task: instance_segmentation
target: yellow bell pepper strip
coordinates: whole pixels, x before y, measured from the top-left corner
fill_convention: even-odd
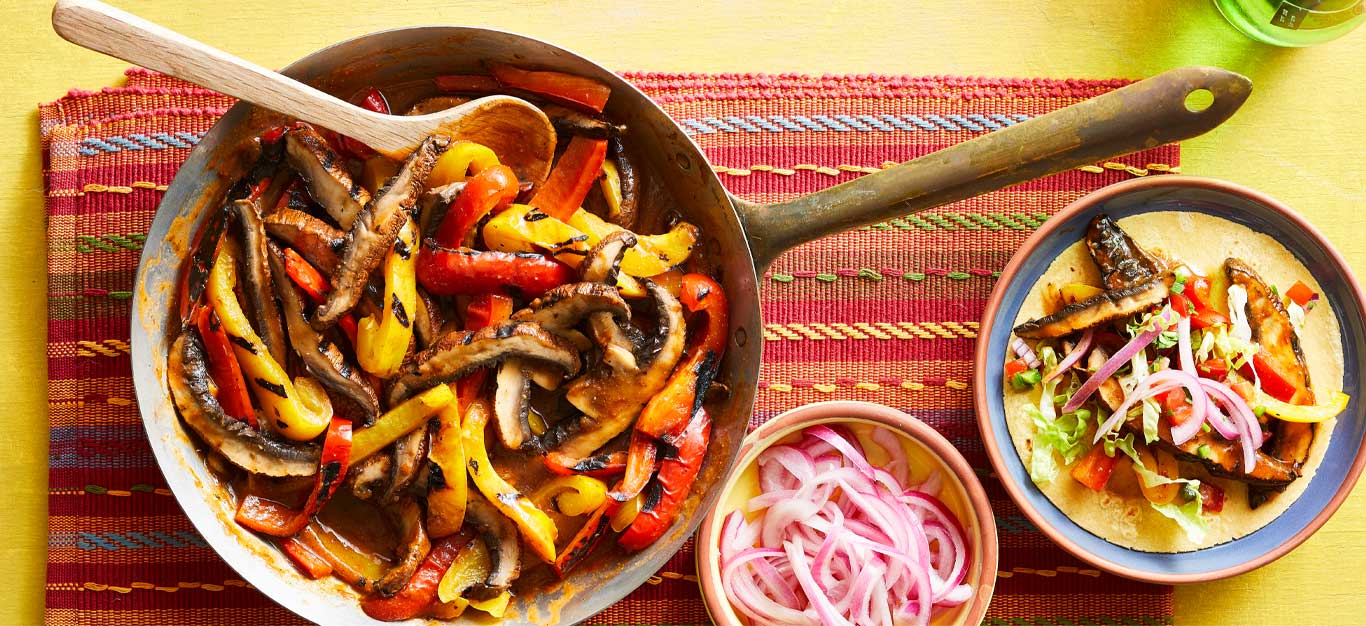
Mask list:
[[[256,416],[247,388],[231,344],[218,318],[210,307],[201,306],[196,317],[198,330],[205,344],[210,375],[218,389],[216,396],[227,414],[237,419],[245,421],[253,428],[258,428]]]
[[[692,488],[705,456],[709,443],[711,422],[706,410],[698,412],[680,438],[674,455],[661,461],[659,470],[653,482],[637,498],[643,502],[641,510],[618,540],[618,545],[630,550],[642,550],[661,537],[666,530],[672,526]]]
[[[461,403],[457,400],[448,404],[438,412],[438,426],[429,454],[431,474],[428,482],[427,511],[427,531],[434,538],[444,537],[458,532],[464,520],[468,495],[468,474],[461,433]]]
[[[644,494],[638,494],[638,495],[620,505],[613,513],[611,517],[611,526],[613,531],[618,532],[622,532],[628,529],[642,511],[644,507]]]
[[[578,267],[586,256],[590,246],[588,236],[544,212],[529,205],[515,204],[491,218],[483,228],[484,241],[493,251],[508,252],[530,252],[540,249],[547,251],[559,261],[574,268]]]
[[[469,175],[479,173],[485,169],[499,164],[499,160],[493,151],[484,145],[468,141],[454,142],[434,165],[428,179],[428,188],[434,188],[452,183],[465,181]]]
[[[484,600],[469,600],[459,595],[465,590],[487,579],[492,569],[492,563],[487,546],[483,541],[477,540],[471,542],[466,549],[462,551],[442,578],[438,588],[438,598],[443,603],[450,604],[452,609],[458,610],[468,606],[484,611],[494,617],[503,617],[512,595],[506,590],[491,598]]]
[[[541,70],[527,70],[508,65],[491,64],[489,70],[498,83],[505,87],[527,91],[558,103],[595,113],[602,113],[611,93],[610,87],[594,79],[567,73]]]
[[[469,473],[479,491],[501,512],[515,522],[524,540],[538,557],[549,563],[555,562],[557,529],[552,520],[531,501],[496,473],[489,459],[485,442],[485,430],[491,411],[486,399],[480,398],[472,403],[466,413],[463,426],[463,438]]]
[[[698,227],[686,222],[680,222],[667,233],[645,236],[636,234],[637,244],[626,252],[622,260],[621,270],[628,275],[638,277],[650,277],[665,273],[688,259],[700,233]],[[623,229],[585,210],[578,210],[567,221],[568,225],[588,236],[588,246],[596,245],[603,237]]]
[[[582,136],[574,136],[552,169],[547,179],[528,204],[542,210],[545,214],[562,221],[568,220],[575,211],[579,210],[593,183],[601,172],[607,149],[607,141],[603,139],[593,139]]]
[[[345,582],[367,593],[373,591],[375,583],[389,571],[387,565],[371,555],[356,550],[319,524],[317,521],[312,521],[296,536],[303,544],[330,564],[336,576]]]
[[[252,328],[236,297],[236,251],[234,245],[221,245],[210,275],[207,290],[208,298],[230,340],[245,378],[251,383],[257,402],[266,418],[269,427],[291,440],[307,441],[316,437],[327,429],[332,414],[330,404],[324,392],[320,397],[303,397],[280,364],[275,361],[260,338]],[[295,381],[312,381],[306,377],[300,376]]]
[[[1260,406],[1264,407],[1266,413],[1283,421],[1301,423],[1320,423],[1333,418],[1345,411],[1350,400],[1349,396],[1341,392],[1335,392],[1327,403],[1316,405],[1292,405],[1270,397],[1264,396],[1260,398]]]
[[[373,425],[355,432],[352,439],[351,463],[355,464],[385,447],[417,428],[423,426],[434,415],[453,401],[455,396],[448,386],[443,384],[428,389],[402,402],[377,418]]]
[[[463,190],[458,194],[436,230],[434,239],[442,247],[455,248],[472,244],[472,229],[487,214],[500,212],[508,207],[519,194],[519,182],[512,169],[499,163],[483,169],[468,180]]]
[[[496,596],[487,600],[469,600],[469,606],[483,611],[496,618],[501,618],[505,613],[511,599],[511,593],[505,590]]]
[[[398,173],[400,164],[386,157],[377,155],[366,160],[362,167],[360,180],[361,186],[373,196],[377,195],[379,191],[388,180]]]
[[[439,583],[445,572],[449,569],[461,550],[472,541],[472,536],[463,533],[444,538],[435,544],[422,564],[399,592],[391,597],[371,596],[361,602],[362,610],[372,618],[383,621],[400,621],[413,618],[433,604],[437,599]]]
[[[412,321],[416,308],[417,292],[416,288],[417,234],[414,223],[410,218],[402,228],[384,262],[385,286],[383,300],[384,305],[380,321],[373,316],[363,317],[358,324],[357,345],[357,359],[362,369],[381,378],[388,378],[396,374],[411,343],[414,331]]]
[[[674,445],[694,416],[701,411],[708,391],[724,355],[728,333],[729,312],[727,298],[721,286],[709,277],[699,274],[686,274],[681,281],[682,294],[681,301],[695,319],[699,315],[705,318],[706,326],[693,336],[693,341],[684,357],[676,367],[664,389],[648,402],[635,423],[635,432],[643,436],[639,441],[633,436],[628,455],[626,472],[619,490],[610,495],[618,501],[624,501],[640,493],[657,467],[654,441]]]
[[[352,441],[352,424],[350,420],[334,416],[330,422],[321,453],[319,470],[315,478],[313,487],[302,509],[294,510],[279,503],[250,494],[244,498],[235,515],[235,521],[243,526],[262,533],[278,537],[291,537],[299,533],[306,526],[313,515],[333,496],[344,480],[349,465]]]
[[[558,476],[545,483],[531,495],[531,499],[543,508],[553,504],[562,514],[569,516],[579,516],[598,508],[607,498],[607,487],[602,481],[581,475]]]
[[[615,162],[610,159],[605,159],[602,165],[602,174],[599,180],[599,186],[605,198],[608,210],[608,219],[615,222],[621,214],[623,197],[621,183],[621,177]]]

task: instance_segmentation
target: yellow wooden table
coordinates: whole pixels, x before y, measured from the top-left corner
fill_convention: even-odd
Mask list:
[[[121,7],[270,67],[279,67],[328,43],[379,29],[431,23],[471,24],[512,30],[555,41],[618,69],[1025,76],[1141,77],[1184,64],[1217,65],[1251,75],[1257,88],[1244,109],[1216,132],[1184,144],[1183,171],[1250,184],[1296,207],[1327,233],[1359,274],[1366,274],[1366,183],[1362,163],[1366,134],[1360,107],[1366,99],[1366,29],[1320,47],[1301,50],[1276,49],[1249,41],[1224,24],[1211,4],[1202,0],[1102,1],[1051,0],[979,2],[939,0],[914,2],[801,0],[743,3],[571,2],[419,0],[348,2],[329,0],[115,0]],[[40,623],[44,595],[47,424],[46,417],[44,219],[36,103],[57,98],[72,87],[97,88],[118,81],[126,64],[70,46],[50,31],[48,0],[11,0],[0,4],[0,100],[0,142],[18,163],[0,191],[0,349],[7,366],[0,399],[0,563],[4,563],[6,588],[0,595],[0,623]],[[1180,588],[1176,595],[1177,624],[1361,624],[1366,585],[1366,490],[1360,490],[1318,534],[1289,556],[1258,571],[1228,581]]]

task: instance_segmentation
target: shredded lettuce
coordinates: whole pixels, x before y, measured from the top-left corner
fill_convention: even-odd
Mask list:
[[[1157,403],[1153,398],[1149,397],[1142,400],[1142,420],[1144,437],[1146,442],[1150,444],[1159,439],[1158,430],[1160,411]]]
[[[1177,331],[1162,331],[1158,336],[1152,345],[1161,350],[1169,349],[1177,345],[1179,339]]]
[[[1059,377],[1042,383],[1038,405],[1026,407],[1026,413],[1035,426],[1030,462],[1030,477],[1036,484],[1051,483],[1060,471],[1053,453],[1062,455],[1066,464],[1070,464],[1084,451],[1080,449],[1080,442],[1087,429],[1086,419],[1078,417],[1077,413],[1070,413],[1059,417],[1056,412],[1057,388],[1063,377]],[[1039,352],[1040,359],[1044,364],[1043,370],[1050,371],[1056,367],[1058,360],[1056,352],[1050,347],[1045,346]]]
[[[1169,484],[1181,484],[1186,488],[1178,498],[1192,495],[1186,502],[1179,504],[1174,502],[1163,504],[1148,503],[1153,509],[1177,523],[1192,543],[1202,543],[1209,529],[1207,520],[1202,516],[1203,504],[1203,496],[1199,493],[1200,481],[1192,479],[1167,478],[1144,466],[1133,445],[1132,434],[1127,434],[1122,438],[1102,440],[1107,455],[1113,456],[1117,451],[1124,452],[1133,462],[1134,470],[1148,488]]]

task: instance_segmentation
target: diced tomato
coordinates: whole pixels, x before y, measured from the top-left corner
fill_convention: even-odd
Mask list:
[[[1191,325],[1193,329],[1203,329],[1220,325],[1225,325],[1229,323],[1228,317],[1220,313],[1210,309],[1197,309],[1196,313],[1191,316]]]
[[[1164,404],[1169,416],[1169,422],[1174,426],[1182,424],[1193,416],[1193,409],[1186,397],[1185,389],[1179,388],[1172,390],[1165,394],[1163,398]]]
[[[1182,317],[1191,317],[1195,312],[1195,308],[1190,301],[1180,293],[1172,293],[1170,296],[1170,302],[1172,310]]]
[[[1291,301],[1303,307],[1313,300],[1316,296],[1315,292],[1302,281],[1297,281],[1285,294]]]
[[[1240,381],[1230,385],[1230,388],[1242,398],[1246,402],[1252,405],[1256,400],[1256,387],[1250,382]]]
[[[1225,501],[1225,491],[1218,486],[1208,482],[1202,481],[1199,490],[1203,498],[1202,505],[1202,512],[1207,513],[1219,513],[1223,510]]]
[[[1200,377],[1222,382],[1226,379],[1228,372],[1228,367],[1225,360],[1216,358],[1211,358],[1201,363],[1197,364],[1197,372]]]
[[[1012,378],[1016,375],[1030,369],[1024,358],[1018,358],[1006,363],[1004,370],[1005,378],[1008,380]]]
[[[1117,462],[1117,458],[1106,455],[1103,445],[1095,445],[1071,468],[1071,476],[1076,480],[1094,491],[1101,491],[1109,481]]]

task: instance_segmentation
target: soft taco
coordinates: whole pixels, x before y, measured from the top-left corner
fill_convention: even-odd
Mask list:
[[[1031,290],[1018,315],[1006,368],[1005,408],[1011,437],[1035,484],[1065,513],[1085,529],[1117,545],[1150,552],[1184,552],[1227,542],[1257,530],[1286,510],[1307,487],[1328,446],[1336,416],[1344,410],[1342,337],[1329,303],[1319,298],[1321,290],[1307,269],[1276,240],[1234,222],[1196,212],[1151,212],[1116,221],[1102,214],[1091,221],[1085,237],[1056,258]]]

